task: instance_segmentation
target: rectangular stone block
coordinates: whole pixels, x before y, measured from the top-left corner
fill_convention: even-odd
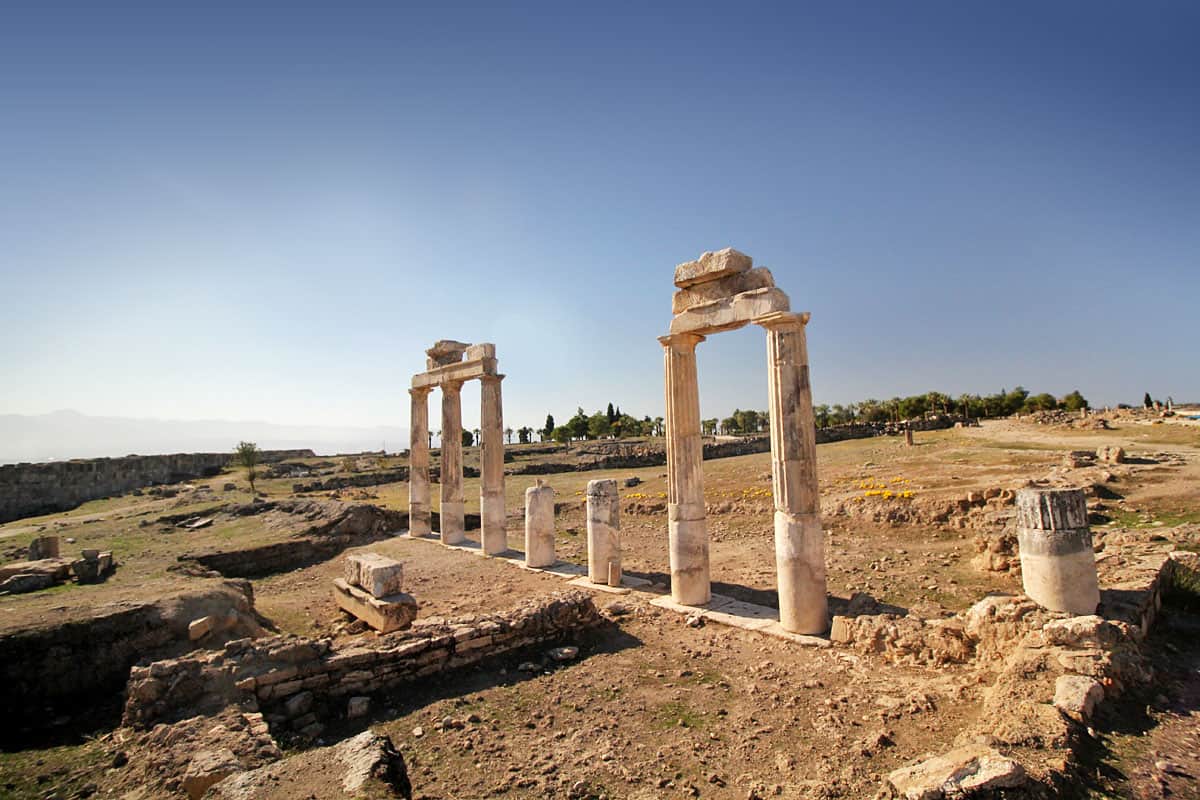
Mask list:
[[[692,307],[760,288],[775,288],[772,273],[767,268],[756,268],[745,272],[735,273],[719,279],[694,285],[690,287],[676,291],[672,298],[672,314],[678,314]]]
[[[737,295],[690,308],[673,318],[670,327],[670,334],[691,333],[703,335],[739,328],[762,317],[791,310],[787,294],[776,288],[762,288],[741,293]]]
[[[752,265],[751,257],[731,248],[726,248],[719,251],[703,253],[698,260],[678,265],[675,271],[674,280],[676,287],[685,288],[700,283],[711,281],[733,274],[748,271]]]
[[[410,627],[417,614],[417,604],[414,598],[406,594],[395,594],[385,599],[377,598],[360,588],[351,586],[342,579],[334,579],[333,594],[334,602],[341,608],[369,625],[381,633],[388,633]]]
[[[345,565],[345,580],[349,585],[360,587],[376,598],[385,598],[402,592],[403,584],[403,567],[401,562],[372,552],[353,554],[347,557]]]
[[[496,355],[495,345],[491,343],[480,343],[469,346],[466,350],[465,360],[472,361],[486,359],[494,359]]]

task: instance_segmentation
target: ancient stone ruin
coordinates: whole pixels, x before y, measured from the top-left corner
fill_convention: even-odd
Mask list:
[[[344,577],[333,580],[333,598],[338,607],[381,633],[388,633],[410,627],[417,615],[418,608],[416,600],[410,595],[403,592],[403,567],[400,562],[376,553],[366,552],[349,555],[345,560]]]
[[[457,544],[465,540],[462,451],[461,387],[466,380],[481,380],[481,544],[485,553],[495,555],[507,550],[504,503],[504,451],[501,382],[505,375],[498,374],[494,345],[487,343],[472,345],[450,340],[439,340],[427,352],[427,371],[413,375],[412,387],[409,502],[410,506],[410,533],[416,537],[431,533],[432,515],[430,502],[428,396],[435,386],[442,390],[440,539],[444,544]]]
[[[787,295],[775,286],[770,272],[764,268],[752,269],[751,257],[729,248],[702,254],[698,260],[679,265],[675,271],[674,315],[668,335],[659,338],[665,352],[669,551],[673,600],[684,605],[703,606],[711,600],[708,537],[705,516],[700,415],[695,349],[709,335],[755,323],[767,329],[770,434],[775,512],[774,526],[780,621],[786,631],[808,634],[822,633],[827,627],[826,576],[815,459],[815,431],[808,368],[805,329],[809,313],[792,313]]]

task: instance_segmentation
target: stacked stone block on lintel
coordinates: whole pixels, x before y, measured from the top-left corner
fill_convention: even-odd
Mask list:
[[[383,634],[408,628],[417,616],[417,603],[413,597],[402,592],[403,568],[401,562],[372,552],[353,554],[347,557],[344,566],[344,578],[334,579],[333,598],[339,607]]]
[[[401,562],[373,552],[351,554],[346,558],[344,576],[348,584],[362,588],[376,598],[383,598],[400,593],[403,589],[403,566]]]
[[[751,257],[730,248],[714,252],[706,252],[697,260],[679,265],[675,271],[675,284],[678,288],[672,299],[673,318],[669,330],[671,334],[691,333],[701,335],[736,329],[766,316],[790,311],[790,302],[786,294],[776,287],[770,271],[764,268],[751,269]]]

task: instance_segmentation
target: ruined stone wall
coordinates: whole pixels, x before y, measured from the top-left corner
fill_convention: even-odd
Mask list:
[[[131,456],[30,464],[0,465],[0,523],[26,517],[68,510],[88,501],[119,494],[149,485],[164,484],[215,475],[231,463],[232,453],[191,453],[187,454]],[[311,450],[263,451],[261,458],[264,463],[293,458],[315,457]]]
[[[588,592],[574,591],[527,602],[508,612],[483,615],[462,622],[422,621],[409,630],[336,648],[329,641],[290,636],[277,636],[231,641],[221,651],[205,651],[131,670],[123,724],[143,728],[200,714],[212,714],[231,704],[244,709],[261,710],[275,732],[315,733],[311,727],[317,720],[340,714],[349,696],[367,695],[446,670],[454,670],[521,647],[552,641],[570,632],[598,625],[603,621]]]
[[[86,725],[98,715],[119,713],[119,706],[109,702],[119,697],[132,665],[148,655],[168,656],[174,647],[188,647],[188,622],[208,614],[227,615],[231,610],[252,613],[251,588],[246,582],[211,581],[206,588],[165,598],[157,602],[123,605],[85,618],[54,625],[45,625],[0,636],[0,715],[7,721],[0,729],[0,744],[19,742],[28,734],[68,726]]]

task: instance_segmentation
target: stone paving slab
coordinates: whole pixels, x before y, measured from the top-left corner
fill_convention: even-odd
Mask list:
[[[649,601],[651,605],[686,615],[697,615],[706,621],[750,631],[760,633],[808,647],[826,648],[831,646],[831,641],[823,637],[791,633],[784,630],[777,620],[778,613],[775,609],[714,594],[706,607],[685,606],[665,595]]]

